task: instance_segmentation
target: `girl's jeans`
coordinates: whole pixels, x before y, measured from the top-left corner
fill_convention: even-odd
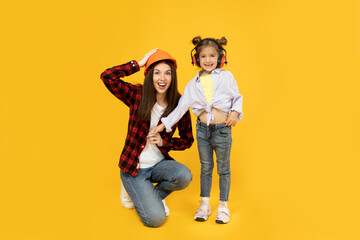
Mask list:
[[[198,118],[196,127],[198,148],[201,165],[201,197],[210,197],[210,194],[212,182],[212,172],[214,167],[213,152],[215,149],[217,166],[217,171],[219,175],[220,195],[220,201],[228,201],[229,197],[230,183],[230,154],[232,142],[231,131],[231,126],[225,126],[225,123],[217,124],[210,124],[208,127],[206,123],[202,123]]]
[[[122,182],[133,202],[136,210],[144,225],[150,227],[160,227],[165,220],[165,210],[162,201],[164,199],[172,192],[178,190],[182,190],[188,186],[192,179],[192,175],[189,169],[184,165],[173,160],[163,160],[152,167],[143,169],[139,169],[138,174],[134,177],[120,170],[120,174]],[[156,186],[152,185],[157,182]]]

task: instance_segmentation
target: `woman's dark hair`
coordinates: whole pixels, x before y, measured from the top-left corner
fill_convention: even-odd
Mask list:
[[[164,112],[161,117],[165,117],[171,113],[173,109],[177,106],[179,98],[182,97],[178,91],[177,76],[176,70],[172,61],[170,60],[161,60],[150,65],[145,76],[145,78],[142,90],[142,95],[140,101],[139,106],[136,113],[137,117],[144,121],[150,120],[151,116],[151,112],[154,105],[156,101],[156,96],[157,92],[154,86],[153,79],[154,67],[159,63],[163,62],[170,66],[171,70],[171,83],[168,89],[167,89],[165,98],[168,104]]]
[[[218,44],[219,44],[224,47],[227,43],[227,39],[224,37],[220,38],[222,39],[218,39],[210,38],[213,40],[206,39],[202,40],[200,36],[199,36],[192,38],[192,43],[197,47],[195,48],[196,52],[195,55],[199,56],[198,55],[202,50],[204,48],[209,46],[214,47],[214,48],[219,55],[221,55],[223,51]],[[214,41],[215,41],[218,43],[217,45]]]

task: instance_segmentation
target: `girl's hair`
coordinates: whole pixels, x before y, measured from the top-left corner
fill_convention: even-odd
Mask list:
[[[156,101],[157,92],[154,86],[153,79],[154,67],[159,63],[165,63],[170,66],[171,70],[171,83],[168,89],[167,89],[165,98],[168,104],[164,112],[161,117],[165,117],[171,113],[173,109],[177,106],[179,98],[182,97],[178,91],[177,77],[176,70],[172,61],[170,60],[163,60],[154,63],[150,65],[145,76],[145,78],[142,90],[142,95],[140,101],[139,106],[136,113],[137,117],[144,121],[149,121],[151,117],[151,111]]]
[[[224,46],[227,44],[227,40],[224,36],[220,39],[209,38],[202,40],[200,36],[199,36],[192,38],[192,43],[197,46],[196,47],[195,49],[196,51],[195,55],[198,56],[198,55],[202,50],[204,48],[209,46],[214,47],[214,48],[220,56],[221,55],[223,51],[219,46],[219,45]],[[217,44],[213,41],[215,41],[219,44]],[[209,40],[210,39],[212,40]]]

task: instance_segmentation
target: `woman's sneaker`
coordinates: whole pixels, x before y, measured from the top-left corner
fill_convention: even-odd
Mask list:
[[[227,205],[219,204],[217,211],[216,223],[223,224],[225,224],[229,222],[230,220],[230,212],[228,208],[227,209]]]
[[[168,207],[165,202],[165,199],[163,199],[162,202],[164,206],[166,217],[170,215],[170,211]]]
[[[124,186],[123,185],[122,181],[121,183],[121,189],[120,196],[120,200],[124,208],[130,209],[134,208],[134,204],[127,192]]]
[[[200,221],[202,222],[207,220],[209,215],[211,214],[211,210],[209,205],[202,201],[198,201],[200,202],[200,205],[195,214],[194,218],[196,221]]]

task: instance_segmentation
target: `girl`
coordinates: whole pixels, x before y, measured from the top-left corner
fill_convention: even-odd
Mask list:
[[[128,202],[132,201],[139,216],[144,225],[151,227],[159,227],[164,221],[166,216],[164,199],[174,191],[186,188],[190,183],[192,176],[188,168],[182,164],[173,160],[167,153],[171,150],[183,150],[190,147],[194,141],[192,133],[190,113],[184,113],[177,125],[180,138],[172,138],[173,132],[169,133],[156,134],[147,138],[149,130],[157,125],[161,117],[166,117],[176,106],[180,97],[177,87],[176,61],[167,53],[157,48],[144,55],[140,62],[134,61],[108,69],[101,74],[101,78],[109,91],[129,107],[130,113],[127,135],[124,148],[121,155],[119,164],[122,183],[131,198]],[[122,80],[120,78],[130,75],[140,70],[145,65],[145,79],[143,85],[133,85]],[[158,183],[155,187],[152,183]]]
[[[196,127],[198,148],[201,165],[201,197],[200,206],[196,212],[194,218],[197,221],[205,221],[211,213],[209,201],[212,179],[212,173],[214,165],[213,156],[213,150],[216,153],[217,169],[219,175],[220,195],[220,202],[218,206],[216,220],[217,223],[227,223],[230,219],[230,213],[227,207],[230,185],[230,151],[232,143],[231,131],[231,127],[236,125],[237,121],[242,119],[242,97],[239,93],[236,81],[230,71],[220,69],[226,61],[226,52],[222,45],[226,45],[227,41],[224,37],[216,40],[212,38],[201,39],[201,37],[195,37],[192,41],[196,47],[190,52],[194,63],[201,69],[196,76],[187,85],[178,105],[172,113],[161,119],[162,124],[150,131],[149,136],[153,136],[165,128],[169,132],[174,125],[183,115],[189,108],[193,108],[194,114],[198,117]],[[193,50],[197,51],[193,57],[192,55]]]

